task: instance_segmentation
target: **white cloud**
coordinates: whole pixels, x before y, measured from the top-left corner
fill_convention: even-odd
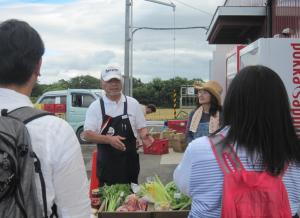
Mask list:
[[[41,83],[50,83],[62,79],[68,79],[74,76],[89,74],[98,77],[101,70],[108,64],[118,63],[122,67],[124,62],[124,33],[125,11],[125,0],[81,0],[47,4],[42,1],[30,1],[39,3],[25,3],[29,1],[0,1],[0,20],[14,18],[24,20],[31,24],[41,35],[45,43],[46,51],[43,61]],[[173,56],[173,31],[162,31],[140,30],[134,36],[134,43],[133,76],[139,78],[146,82],[155,77],[160,77],[165,80],[175,76],[185,76],[189,79],[196,78],[208,79],[208,63],[211,56],[212,46],[208,45],[206,41],[205,30],[199,30],[188,30],[176,31],[176,39],[175,60]],[[140,0],[134,0],[134,8],[133,18],[135,26],[168,27],[173,27],[173,13],[171,8]],[[187,7],[174,0],[176,6],[176,26],[208,26],[211,18],[209,15]],[[223,4],[223,0],[208,1],[182,0],[180,1],[213,14],[217,5]],[[175,75],[173,67],[174,60],[176,64]]]

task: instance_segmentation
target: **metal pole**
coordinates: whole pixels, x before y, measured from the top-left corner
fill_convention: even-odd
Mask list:
[[[272,4],[273,3],[272,0],[268,0],[266,4],[267,19],[266,26],[267,24],[266,32],[266,36],[270,38],[272,38],[273,35],[272,30]]]
[[[125,19],[125,38],[124,63],[124,94],[126,95],[130,95],[129,88],[130,90],[129,71],[129,58],[130,36],[129,29],[130,31],[130,14],[131,0],[126,0]]]
[[[133,0],[132,0],[131,4],[130,19],[130,58],[129,65],[130,63],[129,67],[130,71],[129,69],[130,85],[130,89],[129,93],[131,93],[128,95],[133,96],[133,28],[132,30],[133,24]]]
[[[124,94],[129,96],[133,96],[133,36],[135,32],[136,31],[140,29],[138,28],[133,30],[133,0],[126,0],[125,22],[125,42],[124,69]],[[155,0],[144,0],[151,2],[168,6],[173,8],[173,12],[177,6],[173,3],[166,3]]]

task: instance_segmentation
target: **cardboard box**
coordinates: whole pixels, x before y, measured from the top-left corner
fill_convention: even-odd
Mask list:
[[[169,147],[172,147],[175,152],[184,152],[186,147],[186,138],[185,134],[181,133],[174,133],[169,135]]]
[[[99,214],[98,213],[98,218],[187,218],[189,213],[189,211],[185,210],[183,211],[163,211],[143,212],[103,212]]]
[[[173,143],[172,146],[174,152],[176,152],[183,153],[185,150],[187,146],[185,142],[182,142],[174,140],[171,142]]]
[[[185,134],[181,133],[177,133],[173,135],[173,139],[178,141],[185,142],[186,141],[186,137]]]
[[[176,132],[175,130],[171,131],[165,131],[161,132],[161,134],[160,138],[163,139],[172,140],[173,139],[173,135],[177,133]]]
[[[177,133],[172,136],[172,140],[168,143],[170,143],[172,148],[173,148],[173,151],[178,152],[184,152],[187,146],[186,142],[186,138],[185,134],[181,133]]]

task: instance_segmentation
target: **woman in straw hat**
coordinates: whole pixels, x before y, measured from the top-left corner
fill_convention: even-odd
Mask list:
[[[196,109],[190,113],[187,125],[187,143],[189,143],[196,138],[203,136],[206,136],[216,131],[220,126],[221,99],[222,88],[218,82],[214,81],[209,81],[205,83],[194,82],[194,86],[197,91],[198,100]]]

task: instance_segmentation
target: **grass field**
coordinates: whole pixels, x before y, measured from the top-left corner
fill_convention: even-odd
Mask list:
[[[166,108],[162,109],[156,109],[158,110],[154,113],[153,113],[146,115],[146,120],[161,120],[178,119],[187,119],[189,112],[193,109],[176,109],[176,112],[177,118],[174,118],[174,109],[170,108]]]

